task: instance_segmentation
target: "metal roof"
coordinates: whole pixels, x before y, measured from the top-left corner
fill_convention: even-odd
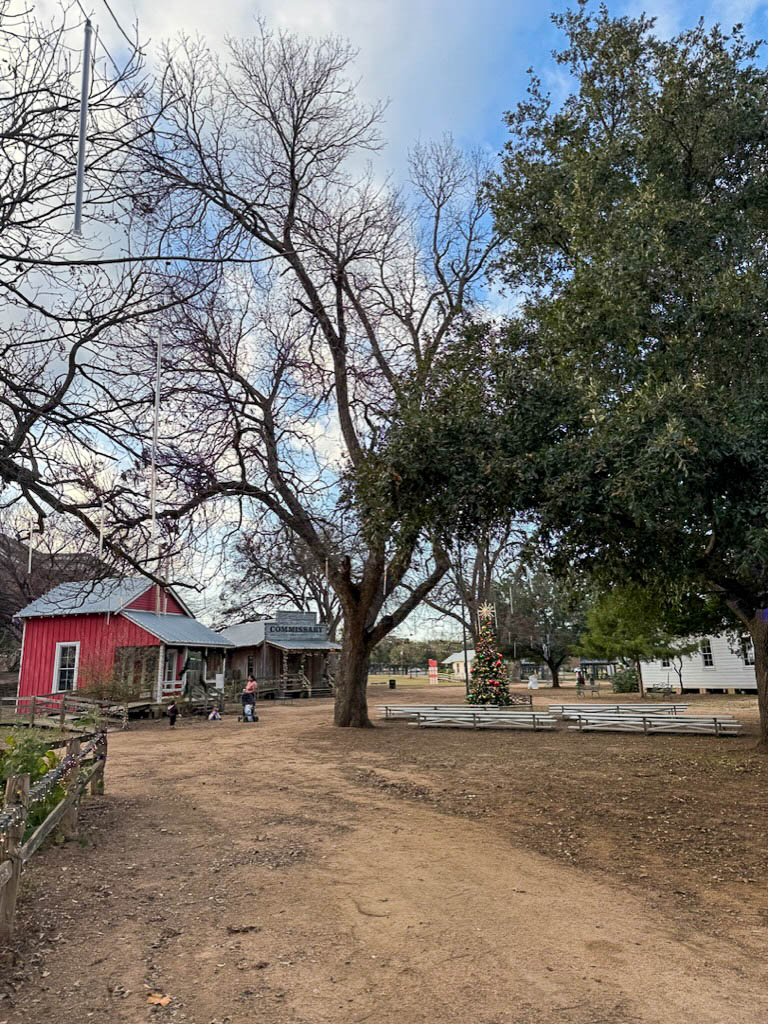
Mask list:
[[[265,620],[258,620],[234,625],[222,630],[220,635],[230,640],[236,647],[256,646],[260,645],[264,639],[264,634]]]
[[[462,651],[451,653],[441,664],[451,664],[465,661],[464,660],[464,652]],[[468,649],[466,653],[468,662],[475,658],[475,649]]]
[[[125,610],[120,613],[130,621],[156,636],[165,643],[177,646],[230,648],[235,646],[231,640],[205,626],[193,618],[178,614],[161,614],[147,611]]]
[[[18,612],[18,617],[25,618],[64,615],[97,614],[115,613],[139,597],[153,584],[146,577],[118,578],[111,577],[99,580],[90,580],[64,583],[59,585]]]
[[[311,640],[278,640],[268,637],[266,642],[270,645],[286,651],[336,651],[341,650],[341,644],[323,639]]]

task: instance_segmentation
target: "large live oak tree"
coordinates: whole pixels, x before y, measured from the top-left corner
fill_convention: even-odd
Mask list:
[[[497,228],[504,240],[497,271],[511,287],[524,289],[531,372],[556,383],[565,397],[563,427],[535,496],[544,537],[561,563],[618,582],[633,580],[719,595],[751,635],[754,643],[762,745],[768,744],[768,325],[768,73],[757,61],[758,50],[737,28],[728,36],[700,24],[670,40],[658,39],[646,17],[611,19],[603,7],[595,16],[584,6],[554,19],[568,40],[557,60],[572,78],[572,94],[557,108],[533,78],[528,100],[507,116],[510,132],[502,172],[491,188]]]

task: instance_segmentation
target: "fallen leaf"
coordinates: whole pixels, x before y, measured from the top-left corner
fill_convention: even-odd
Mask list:
[[[147,998],[147,1003],[150,1004],[164,1006],[168,1006],[171,1001],[171,997],[160,993],[151,993]]]

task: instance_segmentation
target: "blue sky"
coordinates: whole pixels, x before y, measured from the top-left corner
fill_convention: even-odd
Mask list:
[[[500,150],[505,137],[502,114],[524,96],[527,82],[526,69],[532,65],[555,95],[561,94],[566,84],[550,55],[560,39],[550,21],[551,10],[564,10],[564,3],[533,4],[519,0],[452,0],[266,0],[259,6],[243,0],[150,0],[113,0],[112,7],[126,27],[138,18],[142,37],[156,43],[181,31],[204,34],[215,48],[226,34],[247,34],[257,12],[275,25],[310,34],[338,33],[349,38],[359,51],[358,70],[364,97],[390,100],[384,129],[389,143],[381,161],[401,177],[409,145],[415,140],[437,137],[449,130],[462,145]],[[718,0],[705,6],[684,2],[654,0],[650,3],[609,4],[611,14],[646,12],[657,16],[659,32],[666,35],[693,24],[700,16],[728,27],[743,20],[751,36],[768,35],[768,5],[750,0]],[[120,50],[120,38],[102,0],[91,0],[83,5],[91,10],[112,53]]]

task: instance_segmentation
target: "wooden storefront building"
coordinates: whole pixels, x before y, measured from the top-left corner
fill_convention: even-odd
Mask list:
[[[235,683],[244,682],[251,675],[258,681],[260,695],[268,696],[315,695],[329,694],[333,691],[334,659],[342,645],[328,639],[327,625],[318,621],[315,612],[278,611],[274,618],[244,623],[226,628],[221,634],[233,645],[228,656],[228,674]]]

